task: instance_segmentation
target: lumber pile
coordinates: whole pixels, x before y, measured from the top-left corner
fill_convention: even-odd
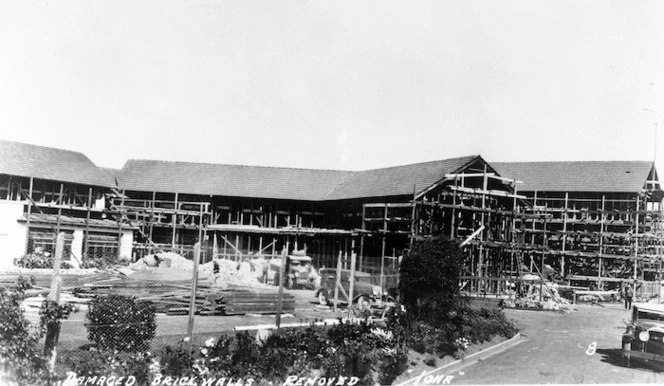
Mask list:
[[[63,281],[62,290],[75,296],[78,303],[84,303],[97,296],[118,295],[135,297],[139,300],[150,301],[156,306],[158,312],[170,315],[185,315],[189,313],[193,262],[173,253],[156,255],[159,263],[167,260],[168,264],[148,264],[151,260],[142,260],[129,266],[100,271],[100,270],[72,275],[62,274]],[[254,268],[249,262],[235,262],[224,259],[218,259],[201,265],[198,275],[195,304],[197,313],[201,315],[239,315],[248,313],[261,314],[277,313],[278,295],[273,287],[258,282],[258,278],[263,272]],[[42,296],[48,293],[52,277],[52,272],[33,272],[36,280],[35,287],[27,296]],[[283,294],[282,312],[293,312],[295,308],[295,300],[291,294]],[[14,284],[20,273],[0,273],[0,283]]]
[[[76,296],[84,298],[114,294],[135,297],[139,300],[150,301],[156,306],[158,312],[170,315],[185,315],[189,313],[189,309],[191,297],[191,280],[156,280],[144,277],[138,277],[134,274],[129,276],[117,275],[113,278],[104,278],[100,280],[87,283],[73,290]],[[199,279],[197,285],[197,292],[195,302],[197,315],[238,315],[248,313],[268,314],[277,312],[278,293],[271,291],[238,288],[228,289],[221,289],[212,285],[207,279]],[[282,311],[287,312],[293,312],[295,307],[294,296],[284,293]]]
[[[251,313],[262,314],[276,313],[278,305],[278,293],[264,292],[259,292],[244,290],[234,290],[227,293],[223,298],[226,315],[235,315]],[[295,309],[295,300],[292,295],[283,293],[282,311],[287,312],[293,312]]]

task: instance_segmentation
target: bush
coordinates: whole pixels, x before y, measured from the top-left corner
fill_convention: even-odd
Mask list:
[[[37,345],[40,335],[40,331],[31,329],[30,323],[25,317],[20,302],[28,285],[29,281],[20,276],[17,285],[10,288],[0,287],[0,383],[6,382],[14,382],[20,385],[36,385],[47,384],[49,377],[46,361],[37,349]]]
[[[120,265],[121,266],[126,266],[130,264],[129,260],[123,259],[118,260],[115,255],[104,255],[97,257],[88,257],[84,258],[80,268],[86,268],[105,269]]]
[[[150,341],[155,335],[156,326],[155,317],[156,310],[151,302],[138,301],[134,298],[116,295],[110,295],[96,298],[90,303],[90,307],[86,317],[88,321],[88,339],[98,344],[100,348],[131,352],[147,350]]]
[[[77,349],[69,351],[64,351],[58,355],[58,368],[60,377],[64,378],[67,372],[75,372],[78,377],[95,376],[102,375],[108,377],[114,376],[115,378],[132,376],[136,378],[136,385],[145,385],[150,384],[149,373],[150,366],[153,359],[149,353],[136,353],[116,352],[108,350],[100,350],[93,348],[88,350]]]
[[[478,310],[467,309],[461,314],[462,322],[465,334],[463,335],[475,343],[479,343],[491,340],[495,336],[502,336],[506,338],[512,338],[518,331],[513,322],[507,319],[503,311],[497,308],[482,308]]]
[[[449,312],[454,310],[458,307],[459,291],[459,278],[463,264],[463,257],[456,241],[443,237],[428,237],[415,243],[409,254],[403,260],[400,267],[400,287],[403,303],[407,311],[408,319],[428,321],[433,326],[446,323],[450,319]]]
[[[53,268],[54,258],[52,255],[48,255],[33,253],[31,254],[27,254],[15,261],[15,265],[19,267],[30,269]],[[69,269],[73,267],[67,262],[61,261],[60,267],[63,269]]]
[[[312,326],[302,329],[284,329],[274,332],[261,344],[257,343],[253,335],[245,332],[208,340],[204,346],[193,352],[191,361],[188,350],[181,346],[164,348],[160,354],[161,360],[161,372],[166,375],[185,376],[196,376],[200,378],[237,378],[260,380],[264,382],[282,383],[286,376],[311,377],[326,377],[351,376],[360,378],[359,384],[389,384],[406,369],[407,361],[407,347],[402,339],[388,330],[364,323],[357,324],[343,323],[328,328]],[[186,373],[187,369],[193,369],[193,373]]]
[[[479,343],[490,340],[495,336],[502,336],[509,338],[515,335],[518,331],[513,322],[507,319],[503,311],[497,308],[483,308],[476,310],[462,304],[458,304],[456,311],[448,313],[448,320],[443,324],[438,322],[435,326],[427,321],[414,321],[406,319],[406,313],[398,306],[388,311],[386,323],[389,330],[394,332],[395,336],[401,336],[409,348],[421,354],[435,354],[441,357],[449,355],[458,359],[463,357],[465,351],[471,343]]]

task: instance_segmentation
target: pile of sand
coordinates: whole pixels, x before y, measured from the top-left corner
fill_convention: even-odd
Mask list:
[[[198,278],[203,279],[208,279],[213,285],[226,288],[229,284],[253,287],[268,287],[262,283],[264,275],[268,272],[267,268],[269,263],[261,257],[250,261],[244,261],[238,262],[227,259],[218,259],[199,265]],[[187,276],[190,280],[194,265],[193,261],[171,252],[166,252],[153,255],[148,255],[128,267],[137,272],[146,271],[145,279],[151,279],[162,275],[164,280],[183,280]],[[142,276],[134,273],[131,278]],[[215,273],[215,264],[219,271]]]
[[[264,272],[262,261],[247,261],[237,262],[226,259],[216,259],[212,261],[201,265],[199,270],[200,274],[209,277],[215,286],[226,287],[230,284],[243,286],[263,288],[271,286],[262,283]],[[215,273],[215,265],[219,271]]]

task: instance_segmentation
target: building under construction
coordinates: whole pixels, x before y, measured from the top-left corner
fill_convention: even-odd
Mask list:
[[[204,242],[204,259],[268,257],[278,256],[284,248],[306,250],[316,268],[336,266],[339,255],[347,265],[353,252],[358,256],[358,269],[388,276],[398,269],[398,262],[414,240],[431,235],[444,235],[465,242],[463,251],[467,256],[464,276],[467,291],[494,295],[507,291],[510,282],[526,273],[554,275],[572,285],[594,289],[615,289],[623,283],[638,280],[641,298],[658,296],[661,282],[662,192],[653,161],[489,163],[479,155],[357,172],[190,163],[147,160],[129,160],[120,171],[98,168],[82,153],[0,140],[0,245],[4,252],[0,264],[6,267],[25,254],[52,250],[57,232],[67,233],[68,261],[75,266],[100,256],[133,259],[158,251],[173,251],[188,256],[199,237]]]

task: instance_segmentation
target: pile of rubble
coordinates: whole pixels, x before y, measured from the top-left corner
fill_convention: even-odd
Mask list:
[[[199,266],[198,278],[210,280],[211,285],[224,289],[231,285],[259,288],[266,288],[271,286],[264,284],[267,273],[268,262],[261,258],[238,262],[227,259],[215,259]],[[153,276],[167,275],[163,280],[168,280],[170,276],[179,277],[186,275],[191,276],[194,266],[193,261],[171,252],[145,256],[127,267],[136,272],[150,271]]]
[[[524,308],[550,310],[560,310],[560,306],[570,304],[569,300],[561,296],[558,290],[558,284],[551,282],[545,282],[540,285],[539,283],[534,283],[525,285],[526,289],[522,297],[515,299],[508,299],[502,302],[506,308]]]

